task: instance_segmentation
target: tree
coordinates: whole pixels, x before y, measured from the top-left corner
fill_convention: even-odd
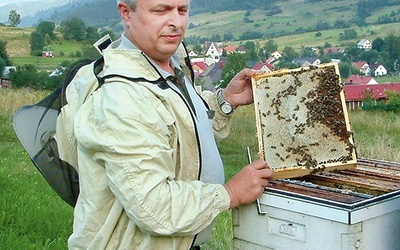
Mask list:
[[[349,40],[357,38],[358,34],[354,29],[347,29],[343,31],[345,32],[339,35],[339,40]]]
[[[193,50],[197,52],[199,54],[200,54],[202,50],[202,46],[200,44],[196,44],[193,48]]]
[[[250,41],[248,41],[244,44],[244,48],[245,47],[247,51],[255,51],[256,47],[255,43]]]
[[[15,27],[20,24],[21,20],[20,14],[18,14],[16,10],[11,10],[9,14],[8,20],[11,26],[14,27]]]
[[[35,65],[29,64],[30,65],[18,66],[17,67],[16,71],[12,72],[10,72],[10,78],[13,83],[13,86],[18,87],[28,87],[35,88],[36,85],[38,81],[39,73]]]
[[[223,35],[223,41],[233,41],[234,39],[234,37],[232,33],[230,32],[226,33]]]
[[[84,22],[80,19],[76,17],[69,20],[61,22],[60,27],[60,31],[63,36],[66,40],[71,40],[73,39],[77,41],[83,41],[85,37],[85,26]]]
[[[45,45],[45,38],[42,33],[38,32],[39,31],[35,31],[31,33],[30,39],[30,43],[31,53],[34,55],[40,55]]]
[[[301,50],[301,55],[299,56],[304,57],[315,57],[317,56],[316,53],[313,48],[309,47],[302,47]]]
[[[243,54],[237,53],[233,53],[227,56],[227,64],[223,67],[222,72],[222,77],[220,85],[221,88],[225,88],[231,80],[238,72],[247,67],[246,62],[246,56]]]
[[[282,54],[285,61],[286,62],[292,62],[293,60],[294,59],[299,57],[299,54],[295,51],[293,47],[287,46],[283,49]]]
[[[365,50],[360,53],[359,58],[360,61],[364,61],[372,63],[379,61],[379,52],[376,50],[373,49],[369,50]]]
[[[380,52],[382,52],[384,44],[384,40],[381,38],[379,37],[375,39],[372,43],[372,48]]]
[[[265,54],[269,56],[272,53],[276,51],[277,51],[278,47],[278,45],[273,41],[275,40],[269,39],[266,43],[263,48],[265,52]]]
[[[86,59],[95,60],[99,58],[101,56],[95,47],[91,45],[87,45],[89,46],[84,46],[82,49],[82,53],[81,55],[82,59]]]
[[[113,41],[117,39],[114,38],[116,38],[115,34],[112,30],[108,29],[104,29],[106,30],[102,30],[100,34],[100,37],[103,37],[108,34]]]
[[[7,43],[3,41],[0,41],[0,58],[2,58],[4,60],[5,64],[5,66],[13,64],[11,62],[11,61],[8,56],[6,49],[6,45]]]
[[[56,39],[56,35],[54,32],[55,28],[55,24],[54,22],[44,21],[40,23],[39,23],[37,27],[36,26],[36,31],[41,33],[44,36],[48,35],[50,38],[50,39],[54,40]]]
[[[351,64],[346,62],[343,62],[339,64],[340,74],[341,74],[341,78],[344,79],[348,78],[351,74],[352,72],[352,68]]]
[[[390,56],[390,59],[393,60],[400,59],[400,36],[390,35],[389,34],[386,38],[385,36],[383,50],[389,52]]]
[[[100,36],[98,30],[94,27],[90,26],[86,28],[85,37],[86,40],[93,44],[94,43],[100,38]]]
[[[6,65],[6,64],[5,60],[1,57],[0,58],[0,77],[4,76],[3,75],[3,72]]]

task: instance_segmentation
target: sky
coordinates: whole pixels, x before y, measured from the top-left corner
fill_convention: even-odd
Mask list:
[[[14,3],[31,2],[39,2],[44,0],[1,0],[0,1],[0,7],[8,4]],[[55,2],[58,0],[45,0],[47,2]],[[64,1],[67,2],[68,2],[68,0]]]
[[[34,2],[39,0],[0,0],[0,6],[2,6],[12,3],[28,2]]]

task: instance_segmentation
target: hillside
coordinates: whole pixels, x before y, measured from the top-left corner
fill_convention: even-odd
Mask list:
[[[389,0],[384,2],[376,0],[318,0],[286,0],[282,1],[268,0],[272,3],[267,7],[263,5],[254,10],[216,11],[217,7],[222,8],[219,4],[225,1],[240,2],[237,0],[192,0],[192,7],[189,27],[186,38],[189,42],[192,37],[197,42],[199,37],[205,40],[222,41],[225,35],[230,33],[233,38],[231,44],[240,44],[248,40],[256,41],[262,47],[266,41],[271,38],[276,42],[280,50],[287,46],[291,46],[297,49],[303,47],[314,47],[323,46],[328,43],[336,47],[345,47],[363,38],[373,40],[378,37],[384,38],[390,34],[399,35],[400,7],[400,0]],[[74,16],[82,18],[87,26],[97,24],[98,28],[104,25],[115,26],[114,30],[118,36],[121,31],[120,21],[115,9],[115,1],[105,0],[97,0],[88,4],[92,0],[82,0],[78,2],[70,0],[63,8],[57,8],[58,12],[49,21],[54,21],[56,15],[58,21]],[[33,29],[9,28],[0,26],[0,40],[6,40],[10,57],[29,57],[29,37]],[[356,39],[341,41],[338,37],[348,28],[355,29],[358,35]],[[375,8],[364,9],[359,6],[362,1],[371,5],[376,4]],[[363,16],[364,25],[357,25],[360,21],[360,9],[369,12]],[[242,39],[243,34],[256,34],[258,38],[250,38]],[[254,0],[259,3],[267,1],[267,0]],[[239,7],[230,5],[231,10]],[[43,1],[58,1],[56,0],[39,0]],[[76,6],[72,8],[67,6]]]
[[[391,34],[399,35],[398,23],[391,24],[371,25],[367,27],[354,27],[358,34],[358,37],[352,40],[340,41],[339,36],[345,29],[336,29],[321,31],[321,37],[316,37],[314,32],[307,32],[299,34],[289,35],[272,38],[281,50],[288,45],[296,49],[300,49],[302,47],[313,47],[324,46],[325,43],[329,43],[334,47],[345,47],[358,41],[363,38],[367,38],[372,41],[376,38],[379,37],[383,38]],[[35,30],[32,28],[23,28],[1,27],[0,25],[0,40],[8,42],[7,43],[6,47],[8,55],[12,58],[29,57],[29,40],[31,32]],[[53,45],[56,49],[69,50],[65,53],[79,49],[80,45],[71,45],[71,42],[64,41],[60,41]],[[224,25],[217,21],[212,24],[206,24],[209,30],[217,29],[217,26],[224,27]],[[253,40],[261,46],[263,46],[268,39],[264,39],[259,39]],[[231,15],[235,15],[234,12],[223,13],[227,18],[231,18]],[[242,44],[246,41],[237,41],[228,43],[232,44]],[[193,35],[193,31],[189,29],[188,36]],[[55,54],[58,55],[59,51],[55,51]],[[73,47],[73,49],[69,48],[67,47]]]
[[[374,24],[396,23],[400,22],[400,0],[389,0],[385,1],[375,0],[285,0],[281,1],[273,0],[254,0],[250,2],[237,0],[191,0],[191,22],[187,36],[212,37],[218,36],[222,37],[226,34],[232,34],[236,40],[245,33],[255,34],[264,38],[275,38],[292,34],[322,31],[333,29],[343,29],[357,26],[364,27]],[[80,17],[86,25],[100,28],[107,26],[113,28],[116,32],[120,32],[119,18],[115,6],[115,0],[71,0],[59,7],[54,7],[45,11],[43,10],[32,17],[23,17],[22,23],[46,20],[58,23],[73,17]],[[55,2],[59,0],[36,0],[36,4],[40,1],[51,1]],[[5,8],[0,6],[0,13]],[[34,10],[31,5],[30,11]]]
[[[203,37],[210,37],[215,34],[222,36],[227,33],[232,33],[237,38],[245,32],[258,32],[262,33],[264,38],[274,38],[299,33],[323,31],[333,29],[343,29],[357,26],[358,14],[358,0],[312,1],[307,2],[303,0],[288,0],[275,3],[283,12],[272,15],[265,11],[260,9],[249,11],[238,11],[197,14],[191,17],[191,23],[188,35],[193,35]],[[400,2],[392,6],[382,6],[371,12],[369,16],[365,18],[365,23],[363,30],[366,30],[370,24],[376,24],[383,23],[383,17],[391,17],[391,20],[400,21]]]

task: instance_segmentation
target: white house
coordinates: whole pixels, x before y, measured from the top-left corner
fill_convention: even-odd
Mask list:
[[[198,63],[199,62],[203,62],[208,66],[209,66],[215,63],[214,59],[210,57],[200,57],[196,58],[191,58],[190,60],[192,64]]]
[[[220,50],[217,44],[218,43],[212,42],[206,42],[204,45],[202,53],[203,54],[206,56],[213,58],[213,59],[215,62],[219,62],[222,54],[222,50]]]
[[[382,76],[387,75],[387,70],[383,65],[378,63],[375,63],[370,65],[370,74],[376,76]]]
[[[357,47],[361,49],[368,50],[370,50],[372,47],[372,43],[367,39],[362,39],[357,43]]]
[[[277,51],[276,51],[272,53],[271,52],[271,57],[276,58],[274,59],[279,60],[282,56],[282,54]]]
[[[296,58],[292,60],[292,63],[296,64],[302,67],[312,66],[316,66],[320,64],[321,64],[321,60],[317,58]]]
[[[198,52],[194,51],[195,50],[190,50],[188,53],[189,57],[197,57],[198,56]]]

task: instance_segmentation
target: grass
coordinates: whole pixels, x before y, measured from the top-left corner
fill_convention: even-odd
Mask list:
[[[0,249],[67,249],[66,242],[72,231],[73,209],[64,202],[57,196],[32,164],[16,137],[12,127],[12,116],[16,109],[23,105],[35,103],[48,93],[26,89],[0,89],[0,208]],[[400,162],[400,115],[393,113],[372,113],[361,111],[350,111],[349,115],[355,137],[359,157],[371,158],[397,162]],[[227,139],[220,143],[220,150],[225,166],[227,179],[231,178],[238,171],[247,164],[246,147],[250,147],[253,158],[257,158],[258,149],[253,104],[236,110],[231,133]],[[204,250],[227,249],[232,249],[232,241],[233,235],[231,213],[226,211],[217,218],[212,237],[204,246]]]
[[[44,97],[46,93],[24,89],[18,90],[0,89],[0,163],[0,214],[0,249],[66,249],[66,239],[70,235],[72,226],[72,209],[56,195],[44,179],[35,168],[31,162],[28,156],[18,141],[12,128],[12,116],[16,109],[23,105],[34,103]]]
[[[12,60],[13,64],[18,65],[23,65],[30,64],[34,65],[40,70],[45,70],[51,72],[59,65],[64,61],[71,61],[73,62],[79,60],[79,58],[73,57],[69,57],[65,56],[67,57],[54,57],[50,58],[40,57],[24,57],[12,58]]]
[[[385,75],[387,76],[382,76],[374,77],[375,80],[379,83],[393,83],[400,82],[400,75]]]

